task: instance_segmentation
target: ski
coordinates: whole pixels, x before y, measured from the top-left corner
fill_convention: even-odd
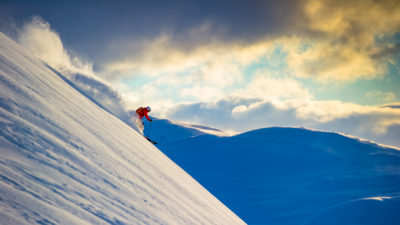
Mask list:
[[[158,144],[158,143],[154,141],[147,137],[145,137],[148,141],[155,145]]]

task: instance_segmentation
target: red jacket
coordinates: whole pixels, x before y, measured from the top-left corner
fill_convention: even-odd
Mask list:
[[[148,114],[149,110],[148,112],[147,108],[141,107],[137,109],[136,112],[140,119],[144,118],[142,117],[147,117],[145,118],[149,121],[153,121],[149,118]]]

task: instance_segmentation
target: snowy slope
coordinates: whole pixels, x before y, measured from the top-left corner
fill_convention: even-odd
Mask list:
[[[64,77],[27,52],[14,42],[0,33],[0,202],[0,224],[182,224],[244,224],[241,220],[181,169],[130,127],[115,117],[71,86]]]
[[[265,128],[230,137],[221,137],[210,135],[202,135],[161,144],[160,149],[204,186],[239,216],[249,224],[380,224],[400,224],[400,150],[384,147],[368,142],[334,133],[322,132],[296,128]]]
[[[165,119],[152,118],[153,122],[151,123],[144,119],[145,129],[144,134],[157,141],[161,144],[175,141],[183,139],[190,137],[194,137],[202,135],[211,134],[218,136],[229,136],[229,134],[221,130],[204,126],[181,123]]]

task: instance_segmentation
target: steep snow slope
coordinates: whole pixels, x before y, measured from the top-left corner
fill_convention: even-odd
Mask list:
[[[0,224],[182,224],[244,224],[240,219],[157,149],[131,128],[72,87],[62,75],[57,73],[2,34],[0,33],[0,172]]]
[[[334,133],[321,132],[294,128],[266,128],[230,137],[220,137],[209,135],[203,135],[164,143],[159,146],[167,155],[196,179],[225,204],[249,224],[391,224],[399,224],[400,218],[400,151]]]

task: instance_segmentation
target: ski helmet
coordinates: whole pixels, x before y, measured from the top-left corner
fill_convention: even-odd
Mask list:
[[[146,107],[146,108],[148,111],[149,113],[151,111],[151,107],[149,106]]]

